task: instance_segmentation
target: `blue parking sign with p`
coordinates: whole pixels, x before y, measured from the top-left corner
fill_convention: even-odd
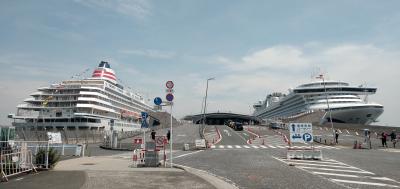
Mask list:
[[[302,138],[304,138],[302,139],[306,142],[308,142],[312,141],[312,137],[313,139],[312,135],[308,133],[304,133]]]

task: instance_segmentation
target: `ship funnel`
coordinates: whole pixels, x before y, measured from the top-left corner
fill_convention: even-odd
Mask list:
[[[94,71],[92,75],[92,78],[107,80],[115,84],[117,84],[117,79],[115,75],[115,73],[111,68],[109,63],[104,61],[101,61],[99,65]]]

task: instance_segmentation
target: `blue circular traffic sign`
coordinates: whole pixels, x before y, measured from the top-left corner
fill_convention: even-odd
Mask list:
[[[154,104],[159,105],[161,105],[162,101],[163,100],[159,97],[155,97],[157,98],[154,98]]]
[[[169,93],[166,95],[167,102],[168,101],[170,102],[173,101],[174,98],[173,94]]]
[[[304,133],[302,137],[305,142],[309,142],[312,141],[312,135],[308,133]]]

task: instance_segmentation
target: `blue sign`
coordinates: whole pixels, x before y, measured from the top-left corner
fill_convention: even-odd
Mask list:
[[[304,133],[303,136],[303,140],[306,142],[308,142],[312,141],[312,135],[308,133]]]
[[[154,104],[157,105],[161,105],[162,101],[163,100],[159,97],[155,97],[157,98],[154,98]]]
[[[147,117],[148,117],[148,113],[146,112],[141,112],[142,123],[141,124],[141,128],[148,128]]]
[[[173,94],[169,93],[166,95],[167,102],[168,101],[170,102],[173,101],[174,98]]]

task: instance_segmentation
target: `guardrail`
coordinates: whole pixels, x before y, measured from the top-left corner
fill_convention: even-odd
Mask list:
[[[8,181],[8,177],[11,176],[26,172],[28,172],[32,171],[37,172],[35,167],[33,163],[33,156],[31,151],[29,150],[21,150],[23,151],[18,151],[13,153],[9,153],[5,154],[1,153],[0,156],[0,165],[1,181]]]

